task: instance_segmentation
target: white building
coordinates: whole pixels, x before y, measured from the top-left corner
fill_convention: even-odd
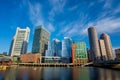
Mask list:
[[[19,56],[19,55],[27,52],[27,49],[29,37],[30,31],[29,27],[28,27],[25,29],[20,29],[18,26],[16,32],[16,33],[14,37],[13,38],[11,45],[10,50],[9,52],[10,56]]]

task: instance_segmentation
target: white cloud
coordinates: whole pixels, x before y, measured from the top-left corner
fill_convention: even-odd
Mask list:
[[[51,11],[49,13],[49,19],[50,21],[54,21],[54,16],[58,13],[62,13],[65,5],[66,4],[66,0],[49,0],[50,3],[52,7]]]
[[[48,31],[53,32],[55,31],[55,27],[50,23],[49,22],[47,26],[46,26],[48,30]]]
[[[40,3],[32,3],[29,1],[23,1],[21,5],[19,6],[23,5],[24,7],[25,5],[28,9],[29,18],[34,27],[39,25],[43,25],[47,30],[51,32],[55,31],[55,28],[50,22],[44,21],[44,17],[42,15],[42,8],[41,10],[42,6]],[[26,6],[26,5],[27,5],[28,6]]]
[[[87,23],[89,24],[83,29],[81,31],[82,34],[87,34],[87,31],[88,27],[93,26],[95,26],[96,27],[98,32],[101,33],[105,32],[108,33],[114,33],[120,31],[120,18],[106,18],[99,20],[96,22]]]
[[[96,26],[98,30],[98,32],[102,32],[113,33],[119,31],[120,31],[120,18],[114,18],[116,19],[112,18],[106,18],[104,19],[103,19],[97,22],[96,25]]]
[[[113,50],[120,48],[120,46],[115,46],[117,47],[113,47]]]
[[[112,0],[105,0],[105,3],[103,7],[106,8],[111,8]]]
[[[29,13],[30,19],[34,26],[41,25],[45,24],[43,22],[43,20],[41,10],[41,5],[39,3],[33,4],[29,2],[28,3],[29,9]]]

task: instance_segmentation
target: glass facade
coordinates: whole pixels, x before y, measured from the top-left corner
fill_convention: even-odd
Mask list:
[[[64,40],[62,40],[62,57],[72,57],[71,51],[72,47],[72,43],[73,43],[72,39],[68,37],[64,37]]]
[[[61,56],[62,44],[59,40],[55,39],[53,39],[51,43],[49,40],[48,45],[48,50],[46,50],[46,56],[59,56],[60,57]]]
[[[88,59],[86,47],[86,44],[83,42],[78,42],[72,45],[72,61],[73,63],[82,64],[87,63]]]
[[[45,57],[45,50],[47,50],[49,38],[50,38],[50,34],[44,27],[43,28],[41,24],[39,27],[38,25],[35,29],[34,38],[32,48],[32,53],[41,53],[43,57],[44,55]]]
[[[86,45],[84,42],[79,42],[74,44],[76,45],[75,51],[76,53],[75,58],[87,58],[87,54]]]

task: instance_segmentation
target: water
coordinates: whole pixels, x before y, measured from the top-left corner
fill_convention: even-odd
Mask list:
[[[43,68],[39,67],[19,67],[17,68],[13,68],[9,70],[5,71],[0,71],[0,80],[120,80],[120,71],[107,69],[100,68],[88,67],[81,67],[83,68],[79,67],[72,68],[60,67],[41,67]]]

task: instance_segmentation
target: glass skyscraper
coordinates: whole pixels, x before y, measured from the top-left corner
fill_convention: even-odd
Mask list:
[[[46,50],[46,56],[56,56],[60,57],[61,55],[62,48],[62,44],[58,39],[54,39],[50,42],[49,40],[48,45],[48,50]]]
[[[72,39],[68,37],[64,37],[64,40],[62,40],[62,57],[61,55],[62,59],[62,62],[66,63],[70,63],[71,62],[72,52],[71,54],[72,48],[72,43],[73,43]]]
[[[20,56],[20,54],[23,54],[27,52],[27,49],[29,37],[30,29],[28,27],[25,29],[21,29],[18,27],[16,31],[15,37],[14,35],[12,42],[11,43],[9,54],[12,56]]]
[[[71,54],[72,44],[73,42],[71,38],[67,37],[64,37],[64,40],[62,40],[62,57],[71,57],[73,55]]]
[[[49,38],[50,38],[50,33],[41,25],[39,26],[38,26],[35,28],[34,37],[32,48],[32,53],[39,53],[43,55],[41,56],[45,56],[45,51],[47,50]]]

